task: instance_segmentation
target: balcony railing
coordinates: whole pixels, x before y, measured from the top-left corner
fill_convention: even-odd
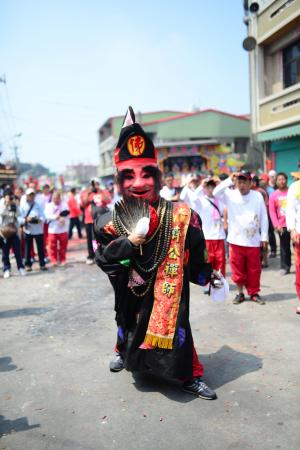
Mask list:
[[[277,0],[271,3],[258,17],[257,21],[257,39],[259,44],[261,43],[277,32],[282,28],[288,25],[289,22],[291,22],[300,16],[300,0]]]
[[[259,108],[259,131],[262,131],[280,126],[286,126],[300,121],[300,82],[286,91],[285,90],[269,97],[267,97],[260,101]]]

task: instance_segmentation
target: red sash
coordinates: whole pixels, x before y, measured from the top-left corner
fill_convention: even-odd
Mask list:
[[[191,211],[189,207],[183,203],[175,203],[173,211],[172,232],[170,247],[166,257],[158,269],[154,287],[154,302],[148,326],[144,341],[144,346],[157,347],[165,349],[172,349],[181,295],[183,284],[184,260],[184,248],[187,231],[191,215]]]

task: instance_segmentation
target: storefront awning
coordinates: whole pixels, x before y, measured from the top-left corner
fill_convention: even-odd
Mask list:
[[[257,136],[257,140],[260,142],[272,141],[284,139],[295,136],[300,135],[300,124],[292,126],[273,130],[272,130],[260,133]]]

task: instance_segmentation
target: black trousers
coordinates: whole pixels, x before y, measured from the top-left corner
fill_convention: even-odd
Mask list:
[[[3,271],[10,270],[11,266],[9,255],[10,255],[10,248],[13,248],[18,269],[23,268],[25,268],[24,267],[21,255],[21,245],[20,240],[18,234],[7,239],[3,244],[2,255],[3,267]]]
[[[269,222],[268,235],[271,252],[276,254],[277,249],[277,245],[276,240],[274,229],[272,222],[269,215],[269,218],[268,216]]]
[[[76,217],[74,218],[70,218],[69,227],[68,239],[72,239],[73,234],[73,230],[74,226],[76,226],[78,234],[78,236],[80,239],[82,238],[81,225],[79,218],[80,217]]]
[[[88,257],[90,259],[94,259],[95,254],[94,253],[92,242],[93,238],[93,224],[91,223],[89,224],[85,224],[87,241]]]
[[[24,233],[25,237],[25,265],[26,267],[30,267],[32,266],[31,257],[31,247],[33,243],[34,238],[37,246],[39,261],[40,267],[44,267],[45,263],[44,258],[45,258],[44,251],[43,234],[35,235],[31,235]]]
[[[290,233],[291,232],[287,231],[287,228],[283,228],[283,233],[279,235],[280,241],[280,263],[281,269],[288,270],[290,270],[291,264],[291,258],[290,237]]]

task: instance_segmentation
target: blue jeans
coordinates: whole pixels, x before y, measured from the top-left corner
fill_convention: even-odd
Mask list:
[[[12,247],[14,252],[17,265],[18,269],[23,268],[25,268],[24,267],[21,255],[21,249],[20,240],[18,235],[16,235],[9,238],[3,243],[2,254],[3,267],[3,271],[10,270],[11,266],[9,256],[11,246]]]

